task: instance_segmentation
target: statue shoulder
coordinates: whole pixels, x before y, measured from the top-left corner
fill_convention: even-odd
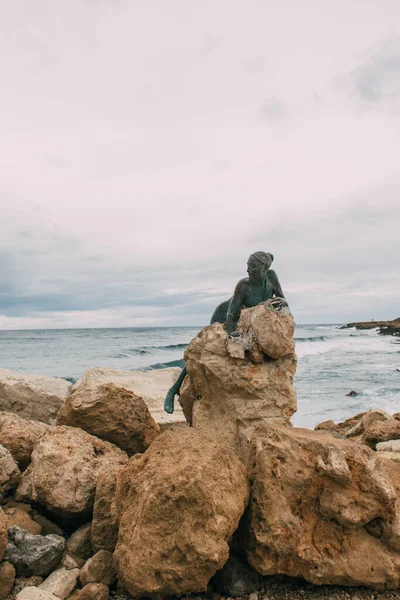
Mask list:
[[[246,290],[248,288],[249,284],[249,279],[247,276],[246,278],[240,279],[236,285],[235,289],[235,293],[242,292]]]
[[[267,272],[267,278],[271,281],[273,282],[277,280],[277,276],[275,271],[271,269],[270,268]]]

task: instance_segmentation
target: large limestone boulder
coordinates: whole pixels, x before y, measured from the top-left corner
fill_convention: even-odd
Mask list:
[[[66,401],[60,409],[57,420],[57,424],[79,427],[89,433],[114,444],[131,455],[144,452],[159,433],[160,429],[151,415],[144,400],[129,390],[115,386],[112,382],[94,387],[81,385]]]
[[[34,446],[49,426],[41,422],[24,419],[16,414],[2,411],[0,414],[0,444],[9,450],[13,457],[17,462],[21,469],[26,468],[30,462],[30,458]]]
[[[71,391],[71,384],[67,381],[63,379],[40,375],[34,375],[18,373],[5,369],[0,369],[0,409],[4,411],[15,413],[26,419],[31,419],[50,424],[54,424],[59,408],[69,395]]]
[[[17,500],[37,502],[49,510],[65,516],[72,516],[90,511],[92,507],[98,478],[102,472],[127,463],[127,455],[116,446],[90,435],[81,429],[63,426],[49,428],[36,445],[31,457],[31,463],[27,470],[22,474],[21,481],[17,489]]]
[[[116,468],[100,474],[97,484],[93,510],[93,517],[91,527],[91,543],[94,551],[105,550],[110,552],[114,552],[118,537],[118,524],[115,503],[115,499],[117,475],[120,468]]]
[[[287,421],[296,410],[296,395],[293,385],[293,378],[296,368],[296,358],[294,354],[275,360],[265,357],[254,340],[247,347],[245,358],[237,357],[237,353],[231,351],[233,341],[228,338],[226,328],[219,322],[204,328],[190,343],[185,352],[185,357],[189,381],[183,389],[183,397],[187,413],[187,386],[190,385],[190,394],[193,399],[193,426],[198,429],[210,432],[219,440],[235,448],[241,457],[245,460],[249,441],[255,429],[267,420]],[[259,308],[247,309],[249,314]]]
[[[262,355],[266,356],[273,359],[278,359],[293,354],[295,346],[294,337],[295,323],[288,307],[280,309],[274,308],[272,299],[259,304],[254,307],[242,310],[239,321],[236,328],[237,338],[233,337],[229,342],[233,352],[237,341],[237,346],[243,349],[238,356],[244,358],[243,351],[247,351],[263,360]]]
[[[0,445],[0,499],[4,497],[6,493],[13,489],[17,484],[20,478],[20,471],[16,462],[12,456],[8,449]]]
[[[94,367],[85,372],[82,376],[73,386],[73,392],[81,386],[95,387],[107,383],[112,383],[120,388],[124,388],[133,392],[144,400],[154,420],[160,427],[162,431],[175,425],[184,423],[185,419],[181,409],[178,405],[172,415],[165,413],[164,408],[164,402],[165,396],[168,390],[175,382],[182,370],[178,368],[168,368],[149,371],[123,371],[110,368]]]
[[[279,426],[264,426],[257,431],[252,439],[249,463],[249,473],[252,483],[251,500],[241,532],[247,558],[251,566],[264,575],[282,574],[301,577],[313,583],[326,584],[357,585],[379,589],[399,587],[400,581],[400,467],[366,447],[349,440],[339,439],[323,431],[318,432]]]
[[[144,455],[132,457],[126,467],[119,471],[117,478],[116,505],[119,517],[119,534],[115,555],[118,578],[133,596],[173,595],[205,590],[210,579],[227,561],[229,554],[228,542],[237,527],[248,501],[248,483],[245,470],[234,451],[201,432],[188,428],[167,432],[156,439]]]

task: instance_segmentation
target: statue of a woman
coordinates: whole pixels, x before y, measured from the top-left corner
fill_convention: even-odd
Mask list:
[[[273,303],[274,307],[279,309],[287,305],[283,292],[276,274],[270,267],[274,258],[272,254],[259,251],[250,255],[247,264],[248,277],[242,279],[237,283],[232,298],[218,305],[213,314],[211,319],[210,324],[217,322],[226,323],[228,334],[235,337],[235,329],[242,308],[248,308],[275,297],[276,299]],[[168,391],[164,403],[164,410],[168,413],[173,413],[174,409],[174,401],[175,395],[179,395],[181,385],[187,373],[185,366],[177,380]]]

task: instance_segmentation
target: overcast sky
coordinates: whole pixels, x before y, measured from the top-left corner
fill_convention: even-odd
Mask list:
[[[125,0],[0,0],[0,197],[1,233],[0,328],[172,325],[207,324],[215,305],[230,296],[237,280],[246,275],[246,260],[252,251],[263,250],[275,254],[274,266],[298,324],[400,317],[400,0]]]

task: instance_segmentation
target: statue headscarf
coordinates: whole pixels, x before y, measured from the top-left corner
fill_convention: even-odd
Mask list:
[[[274,259],[274,258],[273,254],[264,252],[262,251],[258,251],[253,253],[250,257],[252,257],[264,265],[269,267],[272,263]]]

